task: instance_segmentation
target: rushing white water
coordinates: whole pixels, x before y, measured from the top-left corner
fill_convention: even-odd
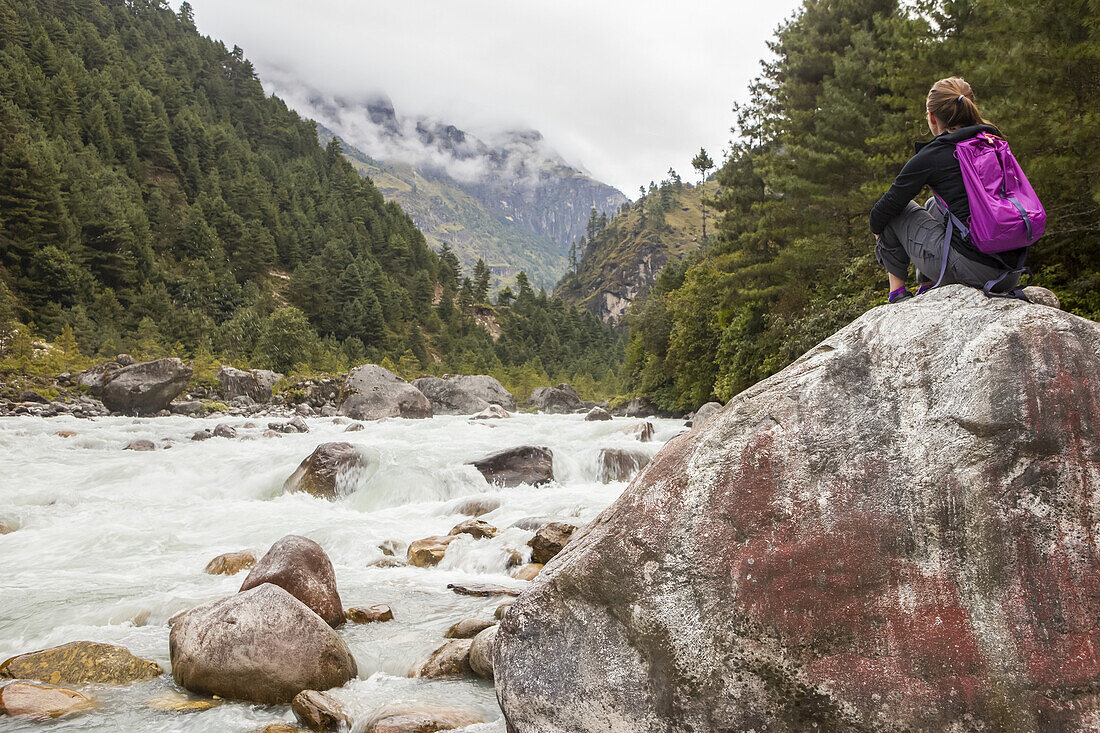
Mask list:
[[[205,563],[220,553],[251,548],[259,558],[276,539],[293,532],[317,541],[332,559],[344,607],[388,603],[396,620],[380,624],[347,624],[338,631],[354,653],[360,677],[334,692],[357,720],[389,702],[427,702],[471,709],[490,722],[501,717],[491,684],[475,680],[433,681],[408,678],[409,672],[443,642],[443,633],[453,622],[470,617],[490,618],[503,599],[460,596],[446,589],[448,583],[469,581],[520,584],[506,574],[509,552],[531,553],[525,544],[533,532],[510,526],[526,516],[553,516],[584,524],[620,495],[625,483],[598,483],[598,452],[603,447],[624,447],[652,454],[682,429],[679,421],[654,420],[655,440],[642,444],[625,432],[636,420],[585,422],[580,415],[522,415],[485,422],[447,416],[426,420],[383,420],[350,434],[327,418],[309,419],[311,433],[262,438],[266,419],[234,419],[6,418],[0,421],[0,519],[18,524],[19,530],[0,537],[0,659],[80,639],[124,645],[136,655],[159,662],[167,673],[154,681],[124,687],[94,686],[87,692],[103,704],[97,710],[48,724],[51,731],[251,731],[261,724],[293,719],[289,708],[230,703],[200,713],[159,712],[148,707],[149,699],[177,689],[170,675],[167,620],[177,612],[236,592],[246,573],[231,577],[205,575]],[[358,445],[377,467],[360,475],[354,492],[335,502],[281,491],[283,481],[319,443],[340,439]],[[467,535],[452,543],[438,568],[370,568],[386,539],[403,543],[447,532],[465,517],[454,512],[464,497],[499,498],[502,506],[480,518],[503,530],[496,538],[476,540]],[[527,444],[552,447],[557,481],[546,487],[491,487],[467,462],[497,449]],[[238,428],[238,439],[189,440],[194,431],[223,421]],[[6,731],[39,730],[44,724],[4,718],[0,725]],[[136,438],[156,442],[153,453],[121,450]],[[55,434],[64,429],[77,432],[68,439]]]

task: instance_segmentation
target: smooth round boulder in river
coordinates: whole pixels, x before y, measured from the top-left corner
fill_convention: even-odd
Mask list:
[[[450,543],[457,539],[457,535],[433,536],[411,542],[407,551],[407,563],[417,567],[431,567],[437,565],[443,558]]]
[[[498,532],[497,528],[485,521],[474,518],[470,518],[461,522],[451,529],[451,531],[447,534],[456,536],[463,534],[467,534],[476,539],[493,538]]]
[[[506,410],[516,410],[516,404],[513,397],[497,379],[487,375],[446,375],[442,377],[425,377],[414,380],[411,384],[423,393],[431,403],[434,414],[463,415],[472,415],[495,405]]]
[[[421,703],[390,703],[372,713],[362,729],[362,733],[432,733],[462,728],[483,722],[482,718],[472,712],[455,708],[450,708]]]
[[[577,529],[576,525],[563,522],[551,521],[539,528],[535,535],[528,543],[532,550],[532,563],[544,564],[560,552],[570,540]]]
[[[255,588],[196,608],[182,615],[172,627],[169,640],[173,675],[177,683],[192,692],[266,704],[288,703],[302,690],[325,690],[343,685],[358,674],[356,664],[346,644],[327,623],[296,598],[279,586],[266,583]]]
[[[492,662],[494,644],[498,626],[494,625],[486,628],[473,637],[469,654],[469,664],[474,673],[483,679],[492,680],[494,676]]]
[[[192,368],[177,358],[167,358],[128,366],[110,372],[104,379],[100,397],[104,405],[113,412],[129,414],[154,414],[167,409],[172,400],[184,390],[192,374]]]
[[[346,614],[347,620],[354,623],[380,623],[393,620],[394,618],[391,608],[387,605],[383,604],[378,604],[367,607],[351,607],[347,609]]]
[[[45,720],[63,717],[95,707],[96,703],[92,699],[80,692],[60,687],[20,682],[13,682],[0,688],[0,713],[15,717],[22,717],[39,720]]]
[[[470,418],[476,420],[504,419],[512,417],[512,414],[499,405],[492,404]]]
[[[549,448],[540,446],[520,446],[495,452],[471,463],[484,477],[490,483],[510,487],[526,484],[537,486],[554,481],[553,464],[553,453]]]
[[[340,702],[326,693],[315,690],[306,690],[294,696],[291,706],[295,716],[299,723],[314,731],[324,731],[335,730],[342,725],[346,728],[351,724],[348,717]]]
[[[718,402],[708,402],[701,406],[696,412],[692,419],[692,428],[696,429],[701,427],[710,419],[722,409],[722,404]]]
[[[778,373],[736,396],[706,424],[669,442],[618,500],[584,528],[511,606],[497,630],[494,686],[510,731],[548,733],[694,731],[1086,731],[1100,721],[1100,552],[1095,541],[1100,479],[1100,325],[1057,310],[950,284],[899,304],[874,308]]]
[[[430,657],[417,670],[414,676],[423,678],[438,679],[469,677],[474,675],[469,663],[469,655],[472,639],[457,639],[448,642],[434,651]]]
[[[239,551],[237,552],[225,553],[214,558],[208,563],[204,570],[205,573],[215,575],[234,575],[255,565],[257,557],[250,551]]]
[[[613,419],[613,416],[606,410],[600,407],[593,407],[585,416],[585,421],[609,421]]]
[[[0,678],[28,679],[57,684],[127,684],[159,677],[164,670],[155,662],[137,657],[124,647],[91,641],[75,641],[58,646],[15,656],[0,664]]]
[[[433,416],[432,404],[422,393],[402,378],[378,365],[367,364],[352,369],[347,376],[341,390],[339,413],[356,420],[375,420],[388,417],[429,418]]]
[[[327,442],[320,445],[302,461],[292,475],[287,478],[283,486],[284,492],[304,492],[320,498],[334,500],[353,491],[355,479],[359,471],[367,466],[367,460],[353,444],[346,442]]]
[[[472,638],[485,629],[495,625],[495,622],[476,618],[468,618],[457,622],[450,627],[444,634],[444,638],[451,639],[461,639]]]
[[[284,589],[312,610],[333,627],[341,625],[345,618],[332,564],[324,550],[315,541],[296,535],[288,535],[277,541],[252,569],[240,588],[240,593],[270,582]]]

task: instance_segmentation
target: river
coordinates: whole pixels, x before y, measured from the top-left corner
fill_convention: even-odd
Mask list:
[[[178,612],[236,592],[247,573],[229,577],[204,574],[206,562],[222,553],[251,548],[259,558],[281,536],[298,533],[319,542],[332,560],[344,607],[388,603],[396,618],[387,624],[346,624],[338,630],[355,655],[360,677],[333,692],[356,721],[387,702],[426,702],[470,709],[491,723],[501,718],[491,683],[473,680],[433,681],[408,678],[409,673],[443,642],[446,628],[465,617],[490,618],[503,599],[460,596],[447,589],[447,584],[473,581],[522,585],[508,576],[506,565],[511,550],[524,552],[533,532],[510,526],[524,517],[551,516],[583,525],[621,494],[626,483],[598,481],[599,449],[623,446],[652,455],[682,428],[682,421],[650,419],[657,431],[652,442],[642,443],[625,432],[636,420],[585,422],[582,415],[516,415],[508,420],[473,421],[457,416],[364,423],[365,430],[348,433],[330,418],[308,418],[311,433],[262,438],[268,419],[6,418],[0,421],[0,519],[16,523],[18,530],[0,537],[0,659],[80,639],[123,645],[139,656],[157,661],[167,673],[157,679],[127,687],[93,686],[85,691],[102,703],[96,710],[47,724],[52,731],[251,731],[267,723],[294,720],[289,708],[229,703],[198,713],[161,712],[151,708],[148,701],[178,689],[170,675],[168,619]],[[319,443],[343,439],[360,447],[373,466],[356,479],[353,493],[332,502],[302,494],[282,494],[282,483]],[[464,499],[475,496],[499,499],[501,506],[481,518],[502,530],[495,538],[476,540],[465,534],[450,546],[438,568],[368,568],[383,555],[379,545],[389,539],[401,543],[447,532],[465,517],[454,511]],[[528,443],[553,448],[556,482],[544,487],[491,487],[467,461],[499,449]],[[238,428],[238,439],[190,440],[192,433],[223,421]],[[46,724],[3,718],[4,731],[41,730]],[[153,440],[158,449],[149,453],[121,450],[136,439]],[[501,730],[499,723],[470,729]]]

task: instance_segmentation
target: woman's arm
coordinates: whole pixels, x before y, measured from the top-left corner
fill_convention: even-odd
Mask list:
[[[906,206],[919,192],[925,185],[930,172],[926,157],[918,153],[907,162],[888,191],[879,199],[870,212],[870,230],[876,235],[880,234],[891,220],[903,211]]]

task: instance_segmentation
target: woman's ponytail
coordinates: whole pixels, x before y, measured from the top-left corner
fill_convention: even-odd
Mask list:
[[[926,106],[944,128],[949,129],[989,123],[983,119],[976,104],[971,86],[962,77],[949,77],[935,82],[928,94]]]

